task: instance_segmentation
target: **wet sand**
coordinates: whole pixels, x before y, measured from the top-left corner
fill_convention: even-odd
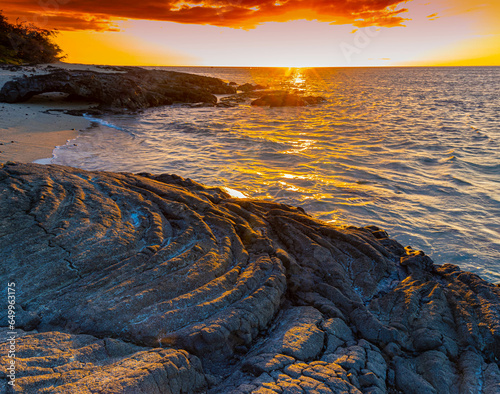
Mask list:
[[[49,93],[39,95],[24,103],[12,104],[0,103],[0,163],[11,161],[23,162],[28,163],[36,160],[52,158],[52,153],[55,147],[62,145],[77,137],[79,132],[83,131],[90,126],[90,122],[82,117],[64,114],[63,110],[76,109],[86,109],[95,104],[88,102],[69,100],[67,95],[58,93]],[[47,69],[45,64],[35,67],[23,67],[19,70],[13,71],[0,68],[0,89],[8,81],[18,76],[49,73],[51,69]],[[79,69],[106,72],[106,70],[94,66],[58,63],[50,66],[68,69]]]

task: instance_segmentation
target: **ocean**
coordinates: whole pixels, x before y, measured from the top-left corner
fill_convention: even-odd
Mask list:
[[[164,69],[207,75],[238,83],[256,83],[326,97],[327,103],[309,107],[270,108],[252,107],[247,102],[233,108],[172,106],[151,109],[136,115],[118,115],[92,119],[93,126],[67,145],[56,148],[52,162],[92,170],[163,173],[174,173],[208,185],[223,187],[234,195],[270,200],[302,207],[311,215],[336,225],[379,226],[401,243],[424,251],[438,264],[451,263],[476,273],[493,282],[500,282],[500,67],[426,68],[310,68],[306,69],[262,68],[164,67]]]

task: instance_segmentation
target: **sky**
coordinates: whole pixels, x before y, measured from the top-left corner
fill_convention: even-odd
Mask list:
[[[67,55],[66,62],[91,64],[174,66],[264,66],[297,67],[388,66],[475,66],[500,65],[500,0],[408,0],[207,0],[18,0],[2,0],[1,8],[11,23],[18,18],[46,29],[57,29],[59,33],[55,40]]]

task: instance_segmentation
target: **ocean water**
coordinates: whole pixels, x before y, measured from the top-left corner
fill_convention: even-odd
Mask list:
[[[303,207],[308,213],[337,225],[378,225],[403,244],[425,251],[437,264],[452,263],[472,271],[493,282],[500,282],[500,67],[465,68],[329,68],[307,69],[267,68],[165,68],[217,77],[239,83],[251,82],[323,96],[329,101],[319,106],[296,108],[257,108],[244,103],[234,108],[191,108],[175,106],[152,109],[138,115],[110,116],[94,120],[94,126],[66,145],[55,149],[53,162],[93,170],[165,173],[174,173],[210,185],[226,187],[236,195],[272,200]]]

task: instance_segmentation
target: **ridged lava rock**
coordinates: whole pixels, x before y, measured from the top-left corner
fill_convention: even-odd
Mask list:
[[[87,335],[74,335],[57,332],[47,332],[34,335],[18,332],[19,337],[16,342],[16,387],[27,393],[49,392],[54,393],[74,393],[87,394],[99,392],[114,393],[154,393],[177,392],[193,393],[202,391],[206,384],[200,360],[183,350],[142,348],[122,341],[108,338],[100,339]]]
[[[123,71],[118,73],[105,73],[90,71],[79,71],[57,70],[45,75],[38,75],[20,78],[6,83],[0,90],[0,102],[13,103],[25,101],[38,94],[50,92],[59,92],[66,93],[92,101],[100,104],[102,109],[120,112],[124,109],[137,110],[176,103],[194,103],[199,102],[217,104],[217,99],[213,94],[228,94],[235,93],[236,89],[215,78],[171,71],[153,70],[148,70],[132,67],[116,68]]]
[[[16,326],[19,332],[16,389],[23,392],[186,393],[285,393],[493,393],[500,392],[500,289],[452,265],[435,266],[425,254],[399,245],[378,228],[337,228],[312,218],[300,209],[264,201],[232,199],[223,192],[176,176],[94,172],[58,166],[9,164],[0,168],[0,277],[3,283],[16,282]],[[9,342],[0,343],[0,380],[8,381],[6,368]],[[7,315],[4,308],[0,322],[6,328]],[[96,386],[92,373],[106,384]]]

